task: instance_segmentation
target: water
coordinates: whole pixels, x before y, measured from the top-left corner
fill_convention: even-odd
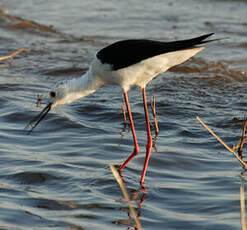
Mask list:
[[[93,94],[70,105],[58,107],[37,127],[31,135],[26,135],[24,128],[44,106],[50,87],[59,80],[78,77],[85,72],[97,50],[114,41],[127,38],[144,38],[166,40],[183,39],[208,33],[215,32],[215,38],[228,38],[206,45],[206,49],[191,60],[163,74],[149,84],[147,92],[148,100],[155,94],[160,131],[156,144],[157,151],[153,150],[145,182],[146,193],[140,189],[139,182],[145,155],[146,134],[141,94],[136,88],[129,92],[129,97],[134,117],[141,153],[123,170],[123,178],[134,205],[143,229],[185,229],[196,230],[201,229],[226,230],[241,229],[239,191],[240,185],[245,182],[245,176],[238,161],[201,127],[195,118],[197,114],[230,146],[237,143],[240,137],[247,104],[246,88],[247,84],[246,37],[246,1],[209,0],[203,1],[190,0],[186,1],[97,1],[51,1],[47,2],[35,0],[19,1],[8,1],[4,0],[0,2],[4,8],[0,15],[0,57],[22,48],[26,48],[30,51],[16,56],[10,67],[7,61],[2,61],[0,79],[0,140],[0,229],[43,229],[135,229],[128,216],[129,209],[117,184],[108,166],[110,164],[120,165],[133,150],[132,136],[129,127],[124,129],[121,107],[122,103],[121,89],[113,86],[105,86]],[[44,95],[42,107],[36,107],[36,97],[38,93]]]

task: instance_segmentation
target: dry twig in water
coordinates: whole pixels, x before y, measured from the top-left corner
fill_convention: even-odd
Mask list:
[[[198,115],[196,118],[205,129],[219,141],[227,150],[234,154],[234,155],[240,162],[244,168],[245,169],[247,169],[247,166],[245,162],[243,162],[245,161],[241,159],[235,151],[231,148],[219,137],[202,121],[199,117]]]
[[[155,97],[153,94],[153,101],[151,97],[151,107],[154,120],[155,124],[155,133],[156,131],[155,139],[159,134],[158,119],[156,113]]]
[[[246,131],[247,123],[247,118],[245,118],[244,127],[243,125],[242,135],[239,146],[238,147],[238,153],[241,158],[242,156],[242,151],[244,143],[246,139],[245,135]]]
[[[43,95],[41,94],[37,94],[37,99],[36,106],[39,107],[40,107],[42,101]]]
[[[13,57],[23,52],[28,52],[28,50],[24,48],[23,48],[19,50],[15,52],[14,52],[11,54],[7,56],[0,57],[0,61],[4,60],[9,59],[12,61]]]
[[[122,110],[124,121],[124,127],[128,126],[127,125],[127,119],[126,115],[125,106],[124,98],[123,97]]]
[[[122,180],[114,165],[109,165],[112,172],[119,185],[126,200],[127,200],[130,211],[134,219],[136,226],[137,230],[140,230],[141,228],[140,222],[139,221],[137,217],[134,209],[132,205],[129,197],[127,192],[125,188]]]
[[[243,183],[240,187],[240,204],[241,218],[241,222],[242,230],[246,230],[246,222],[245,207],[245,200],[244,189],[244,185]]]

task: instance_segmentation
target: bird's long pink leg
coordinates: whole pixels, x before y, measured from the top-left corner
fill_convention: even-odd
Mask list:
[[[142,89],[143,101],[144,105],[144,109],[146,121],[147,133],[147,140],[146,151],[146,155],[144,164],[141,178],[140,183],[142,185],[143,185],[147,169],[151,153],[152,147],[152,139],[150,126],[148,113],[146,97],[145,87],[143,88]]]
[[[126,105],[128,113],[130,123],[133,137],[134,145],[134,149],[133,153],[129,156],[119,169],[120,172],[129,162],[130,161],[138,154],[139,150],[139,148],[136,136],[134,124],[131,111],[128,99],[128,95],[127,92],[124,91],[123,93],[124,95]]]

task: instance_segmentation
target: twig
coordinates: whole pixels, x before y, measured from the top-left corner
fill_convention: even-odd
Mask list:
[[[128,203],[129,208],[132,215],[134,219],[136,226],[137,230],[140,230],[141,229],[141,225],[137,217],[134,209],[132,205],[129,197],[127,192],[125,188],[122,180],[114,165],[109,165],[110,168],[121,189],[124,196]]]
[[[157,137],[159,134],[158,119],[156,113],[155,97],[155,96],[153,94],[153,101],[151,97],[151,107],[154,120],[155,124],[155,129],[156,133],[155,137]]]
[[[245,169],[247,169],[247,166],[245,162],[243,162],[245,161],[241,159],[235,151],[231,148],[219,137],[202,121],[199,117],[198,115],[196,118],[205,129],[219,141],[227,150],[234,154],[234,156],[238,159]]]
[[[0,61],[4,60],[9,59],[12,61],[13,57],[23,52],[27,52],[29,51],[25,48],[23,48],[19,50],[14,52],[11,54],[7,56],[0,57]]]
[[[42,101],[43,95],[41,94],[37,94],[37,98],[36,107],[40,107]]]
[[[125,103],[123,98],[122,109],[122,110],[124,121],[124,127],[128,126],[127,125],[127,120],[125,108]]]
[[[152,147],[154,148],[155,152],[158,152],[158,147],[157,149],[156,142],[157,138],[156,135],[153,139],[153,146]]]
[[[243,183],[240,187],[240,204],[241,220],[241,224],[242,230],[246,230],[246,222],[245,207],[245,200],[244,189],[244,185]]]
[[[242,150],[244,143],[246,139],[245,135],[247,124],[247,119],[246,117],[243,128],[242,135],[239,146],[238,151],[239,156],[243,157],[242,156]]]

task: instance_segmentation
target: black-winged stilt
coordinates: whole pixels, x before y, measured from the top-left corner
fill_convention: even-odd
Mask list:
[[[140,182],[143,185],[152,148],[152,140],[147,106],[145,88],[148,83],[159,74],[174,66],[182,63],[205,48],[199,45],[213,40],[204,40],[213,34],[213,33],[198,37],[186,40],[182,40],[170,42],[165,42],[149,40],[125,40],[114,43],[102,49],[98,52],[93,60],[89,69],[84,75],[76,79],[60,81],[51,89],[50,94],[49,103],[36,118],[31,121],[27,127],[30,128],[29,133],[34,129],[50,110],[59,105],[70,103],[78,99],[86,96],[92,93],[105,84],[111,84],[118,85],[122,88],[127,109],[133,137],[134,145],[134,151],[126,160],[119,169],[120,171],[138,154],[139,149],[127,93],[132,86],[138,86],[142,92],[146,122],[147,136],[146,155]]]

